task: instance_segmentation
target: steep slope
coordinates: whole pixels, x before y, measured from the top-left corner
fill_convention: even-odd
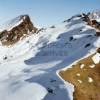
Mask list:
[[[99,78],[100,72],[100,54],[98,53],[96,53],[92,55],[81,60],[76,63],[74,63],[71,65],[70,66],[71,68],[64,70],[60,71],[60,73],[59,73],[61,77],[65,80],[70,82],[70,83],[74,84],[75,91],[74,92],[73,96],[74,96],[73,100],[99,100],[100,98],[100,82],[99,84],[100,80],[100,76]]]
[[[37,100],[42,100],[40,99],[47,100],[72,100],[73,98],[73,86],[70,84],[65,85],[62,80],[60,80],[56,74],[56,71],[67,66],[73,62],[79,59],[88,54],[90,55],[94,53],[97,47],[98,49],[99,45],[99,41],[100,41],[96,34],[96,30],[92,27],[88,25],[87,24],[83,19],[81,15],[78,15],[74,16],[70,19],[62,22],[62,23],[47,28],[43,28],[38,31],[38,34],[32,34],[30,33],[35,33],[33,32],[29,33],[32,35],[29,35],[23,39],[21,39],[12,45],[7,46],[5,45],[0,45],[0,79],[1,77],[0,84],[0,99],[3,100],[12,100],[16,97],[16,100],[32,100],[30,99]],[[23,94],[27,96],[24,98]],[[40,87],[40,92],[39,90]]]
[[[13,19],[5,24],[1,27],[0,28],[0,39],[2,44],[5,45],[11,45],[15,43],[21,39],[22,38],[26,36],[31,33],[31,32],[36,33],[37,29],[38,28],[34,27],[28,15],[22,15],[20,16],[19,16]]]

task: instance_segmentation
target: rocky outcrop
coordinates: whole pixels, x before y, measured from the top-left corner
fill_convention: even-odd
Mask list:
[[[100,48],[99,49],[98,47],[97,52],[100,53]]]
[[[88,25],[91,25],[92,24],[90,19],[88,15],[84,13],[82,13],[82,17],[83,21],[87,22]]]
[[[83,13],[82,15],[83,21],[87,22],[88,26],[89,24],[90,26],[95,28],[96,30],[96,35],[99,36],[100,36],[100,23],[98,22],[94,19],[92,19],[87,15]]]
[[[19,19],[20,20],[16,23],[17,24],[12,27],[10,27],[12,28],[8,30],[6,29],[1,32],[0,33],[0,39],[2,44],[5,45],[10,45],[15,43],[22,38],[32,33],[36,33],[37,29],[36,26],[35,28],[31,21],[28,15],[23,15],[18,17]]]

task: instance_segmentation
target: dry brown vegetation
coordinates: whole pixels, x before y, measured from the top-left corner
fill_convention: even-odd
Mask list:
[[[94,65],[94,64],[91,58],[94,55],[90,56],[89,57],[79,61],[77,64],[73,65],[73,67],[68,69],[64,71],[60,71],[60,73],[59,73],[62,78],[67,81],[71,83],[75,86],[75,90],[73,94],[74,100],[100,100],[100,63],[95,65],[95,67],[91,68],[90,69],[90,65]],[[84,67],[83,68],[79,67],[83,64],[84,64]],[[89,77],[91,77],[92,81],[90,79],[90,83],[89,81]]]

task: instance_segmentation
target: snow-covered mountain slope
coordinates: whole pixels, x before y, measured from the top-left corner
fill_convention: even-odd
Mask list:
[[[95,52],[96,48],[100,47],[100,41],[99,37],[96,37],[96,33],[95,29],[87,25],[86,24],[81,17],[77,16],[75,16],[69,21],[65,21],[59,24],[60,25],[55,25],[52,27],[47,28],[41,31],[37,34],[32,34],[19,41],[13,45],[7,46],[0,45],[0,100],[12,100],[16,97],[16,100],[45,100],[72,100],[72,91],[74,90],[72,84],[67,84],[66,82],[67,86],[63,83],[56,74],[56,71],[70,64],[74,61],[79,59],[87,54],[90,55]]]

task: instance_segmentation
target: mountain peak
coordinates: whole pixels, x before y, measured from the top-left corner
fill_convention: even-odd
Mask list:
[[[13,44],[19,40],[21,39],[19,38],[23,38],[22,37],[27,35],[31,33],[31,32],[34,33],[38,30],[37,29],[33,24],[31,21],[29,16],[27,15],[21,15],[13,19],[3,26],[3,28],[1,28],[0,32],[1,30],[0,35],[0,39],[2,43],[2,44],[6,45],[10,45]]]
[[[95,19],[100,19],[100,10],[96,10],[91,13],[90,12],[90,16],[89,14],[90,18]]]

